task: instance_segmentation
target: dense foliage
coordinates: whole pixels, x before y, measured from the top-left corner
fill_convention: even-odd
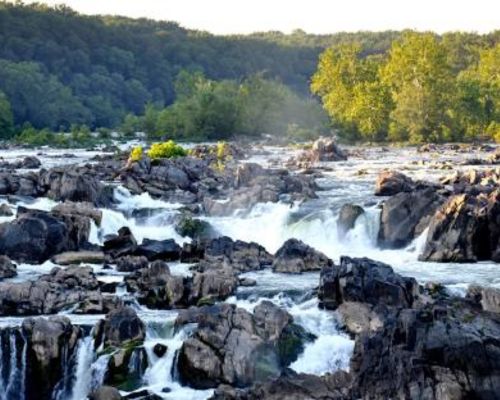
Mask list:
[[[199,73],[192,74],[181,72],[175,84],[177,99],[172,105],[162,109],[149,104],[142,116],[127,115],[120,130],[128,134],[139,131],[147,134],[149,138],[162,138],[166,137],[187,140],[214,140],[240,136],[255,137],[263,133],[286,136],[297,139],[307,139],[325,132],[329,123],[327,117],[316,100],[300,97],[283,84],[266,80],[259,76],[253,76],[239,83],[229,80],[215,81],[209,80]]]
[[[0,2],[0,90],[5,92],[11,104],[16,125],[29,121],[35,128],[68,129],[72,123],[84,123],[93,128],[102,126],[115,127],[127,113],[140,114],[148,101],[162,108],[175,100],[174,81],[181,70],[199,71],[212,80],[238,80],[263,71],[267,79],[278,79],[299,94],[308,95],[308,81],[316,66],[318,54],[328,46],[355,38],[365,44],[366,51],[384,51],[398,32],[343,34],[316,36],[297,31],[291,36],[273,32],[248,36],[217,36],[204,32],[184,29],[175,23],[107,16],[83,16],[64,6],[53,8],[40,4],[25,5]]]
[[[451,33],[440,36],[407,32],[366,32],[311,35],[299,30],[289,34],[270,32],[248,35],[218,36],[203,32],[184,29],[175,23],[107,16],[83,16],[64,6],[51,7],[40,4],[7,3],[0,0],[0,138],[10,138],[14,133],[25,132],[20,136],[30,144],[44,141],[37,137],[38,131],[49,140],[45,144],[75,143],[76,136],[55,137],[48,131],[70,131],[72,126],[122,128],[128,133],[144,130],[151,138],[204,139],[223,139],[237,135],[252,136],[268,133],[306,139],[325,131],[326,118],[308,89],[313,73],[312,89],[323,101],[325,108],[341,135],[350,140],[456,140],[498,135],[498,46],[500,31],[485,35],[466,33]],[[81,136],[85,143],[93,141]]]
[[[477,41],[475,36],[448,35],[440,38],[431,33],[405,32],[402,37],[394,41],[387,55],[363,57],[360,46],[355,44],[341,45],[327,50],[321,55],[318,68],[312,79],[311,90],[322,98],[324,107],[338,127],[341,135],[350,140],[382,140],[419,142],[470,140],[488,138],[500,139],[500,42]]]

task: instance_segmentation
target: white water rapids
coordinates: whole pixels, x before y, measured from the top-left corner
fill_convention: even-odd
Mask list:
[[[439,173],[433,170],[415,166],[411,163],[416,157],[414,151],[399,150],[386,152],[368,153],[364,158],[329,164],[333,168],[317,181],[322,190],[318,192],[319,198],[303,204],[268,203],[255,205],[252,209],[239,211],[228,217],[202,217],[212,225],[219,234],[246,241],[256,241],[273,254],[288,238],[298,238],[337,261],[342,255],[372,258],[392,265],[398,273],[414,277],[420,282],[434,281],[442,283],[451,291],[463,293],[470,283],[500,287],[500,276],[497,263],[458,264],[423,263],[417,260],[425,240],[426,231],[406,248],[398,250],[383,250],[377,247],[380,211],[378,204],[380,200],[372,196],[376,173],[388,166],[399,169],[414,177],[432,178]],[[287,310],[301,326],[318,338],[306,345],[304,351],[290,367],[296,371],[320,375],[340,369],[348,369],[354,342],[339,330],[335,313],[318,309],[316,297],[309,293],[318,286],[319,274],[285,275],[267,269],[242,275],[257,280],[257,287],[239,288],[237,294],[226,301],[251,311],[261,300],[267,299]],[[200,400],[210,397],[212,391],[198,391],[181,385],[176,379],[175,354],[190,333],[191,326],[174,333],[173,326],[177,312],[152,310],[137,305],[138,314],[147,326],[147,335],[144,347],[147,357],[147,367],[143,376],[142,389],[148,389],[165,399]],[[131,229],[138,242],[145,238],[156,239],[174,239],[181,244],[189,240],[179,236],[173,228],[173,221],[181,206],[154,199],[147,194],[135,196],[122,187],[117,187],[114,194],[119,205],[114,209],[104,209],[101,227],[93,226],[91,232],[91,242],[102,245],[104,237],[125,225]],[[80,339],[73,369],[71,394],[67,400],[83,400],[91,390],[102,383],[109,355],[97,356],[91,334]],[[354,228],[341,240],[337,234],[337,212],[344,203],[355,203],[364,207],[365,213],[357,220]],[[20,358],[12,353],[16,348],[6,344],[4,337],[0,349],[11,357],[11,362],[3,360],[0,366],[0,392],[4,393],[15,379],[10,376],[11,364],[20,365]],[[40,275],[50,271],[54,264],[47,262],[42,265],[18,264],[18,276],[12,280],[36,279]],[[56,203],[47,199],[20,199],[17,205],[46,210],[50,210]],[[122,282],[123,274],[93,266],[100,280]],[[267,154],[257,156],[250,160],[266,164],[273,158],[287,158],[289,153],[282,154],[282,150],[270,148]],[[92,326],[102,315],[69,315],[73,323]],[[188,266],[177,263],[170,265],[173,274],[189,275]],[[156,357],[152,348],[159,343],[169,347],[164,357]],[[19,325],[22,318],[0,318],[0,326]],[[10,220],[14,217],[1,217],[0,222]],[[128,296],[121,288],[121,295]],[[7,201],[0,198],[0,204]]]

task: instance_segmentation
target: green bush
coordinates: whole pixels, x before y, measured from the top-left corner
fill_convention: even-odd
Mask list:
[[[152,159],[170,158],[181,157],[185,156],[189,153],[181,146],[175,143],[173,140],[169,140],[169,141],[161,143],[153,143],[150,148],[148,152],[148,156]]]

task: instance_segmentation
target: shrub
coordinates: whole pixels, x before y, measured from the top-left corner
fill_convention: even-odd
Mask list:
[[[137,146],[133,148],[130,153],[129,160],[133,162],[136,162],[141,160],[143,155],[143,150],[142,146]]]
[[[162,143],[156,143],[152,144],[148,152],[148,156],[152,159],[171,158],[186,156],[188,154],[186,150],[181,146],[177,144],[172,140]]]

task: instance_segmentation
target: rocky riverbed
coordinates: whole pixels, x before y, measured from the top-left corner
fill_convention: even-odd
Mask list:
[[[438,399],[497,399],[500,392],[500,226],[498,150],[493,146],[424,146],[420,148],[342,148],[325,138],[306,151],[284,147],[228,145],[222,163],[211,145],[196,146],[188,158],[129,161],[127,155],[79,151],[70,158],[65,151],[15,151],[5,155],[0,168],[0,399],[245,399],[384,399],[391,398]]]

